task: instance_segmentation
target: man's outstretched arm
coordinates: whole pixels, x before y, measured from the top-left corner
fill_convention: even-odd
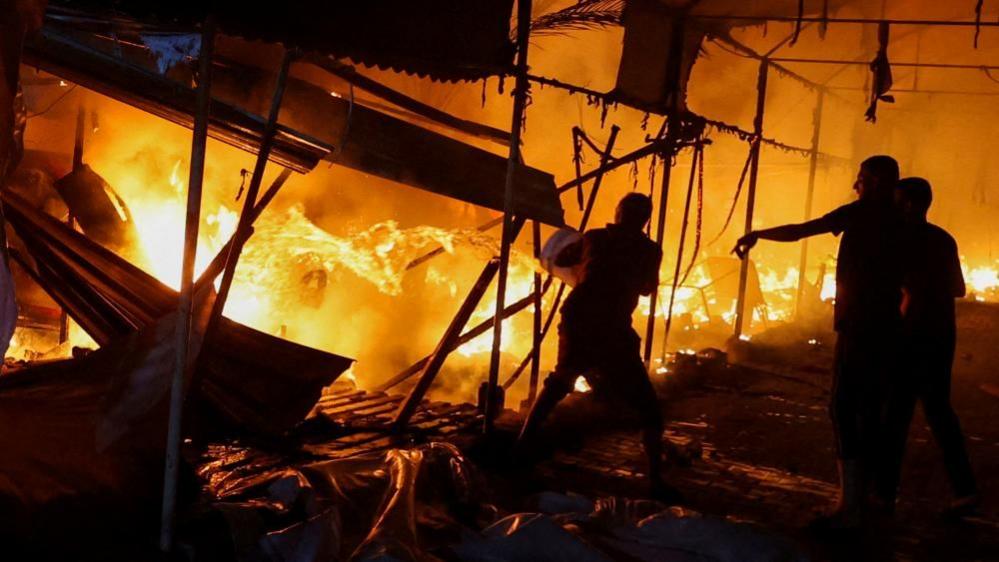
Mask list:
[[[791,224],[750,232],[738,240],[732,251],[742,259],[760,239],[782,242],[794,242],[804,238],[836,231],[835,226],[830,224],[829,215],[803,223]]]

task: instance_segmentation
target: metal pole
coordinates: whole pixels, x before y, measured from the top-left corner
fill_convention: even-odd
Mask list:
[[[193,310],[193,280],[200,216],[203,177],[208,130],[211,78],[211,67],[214,38],[214,21],[210,15],[203,24],[202,31],[195,121],[193,129],[185,230],[185,240],[180,291],[177,314],[176,333],[176,352],[171,384],[168,430],[165,455],[164,484],[161,519],[160,549],[166,552],[172,550],[174,539],[174,529],[181,436],[181,422],[183,402],[185,373],[188,360],[188,348]]]
[[[754,121],[754,136],[750,166],[750,173],[746,212],[745,231],[746,235],[752,231],[752,223],[755,205],[755,199],[758,176],[761,141],[763,129],[765,102],[769,64],[767,59],[763,59],[760,64],[757,88],[758,92],[756,110]],[[743,334],[746,295],[749,265],[749,258],[748,254],[741,259],[738,296],[736,308],[735,331],[735,336],[739,338]]]
[[[86,111],[83,103],[81,102],[78,107],[72,163],[72,171],[75,172],[83,168],[83,155],[85,140],[85,125]],[[68,341],[69,319],[67,310],[63,307],[60,315],[59,334],[59,340],[60,344]],[[70,228],[75,228],[75,218],[70,210],[68,213],[67,222]]]
[[[813,118],[813,130],[811,142],[812,151],[810,157],[808,182],[806,196],[804,218],[806,222],[811,219],[817,167],[823,107],[825,94],[821,89],[818,93]],[[802,311],[803,290],[807,282],[806,271],[808,252],[808,237],[802,239],[799,263],[799,270],[796,297],[796,316],[800,318]]]
[[[666,321],[661,352],[661,359],[664,363],[667,350],[668,337],[671,329],[673,312],[676,293],[680,286],[680,279],[683,263],[683,258],[686,235],[689,223],[689,214],[697,173],[699,159],[701,155],[701,149],[695,149],[691,162],[691,172],[685,202],[680,236],[671,291],[666,313]]]
[[[290,65],[294,56],[292,50],[286,50],[277,76],[267,122],[264,129],[263,136],[248,189],[244,196],[244,203],[227,259],[210,319],[210,325],[214,324],[222,314],[232,284],[237,263],[247,236],[247,232],[254,219],[254,209],[257,201],[259,190],[277,129],[280,110],[289,72]]]
[[[531,369],[528,392],[527,405],[533,404],[536,395],[540,372],[543,315],[542,306],[543,285],[541,273],[534,271],[534,303],[533,326],[532,334],[533,340],[531,355]],[[535,259],[539,259],[541,252],[541,231],[539,222],[535,219],[532,223],[533,244]]]
[[[518,51],[511,132],[511,138],[504,193],[504,209],[499,268],[497,282],[497,288],[492,350],[490,360],[484,419],[484,432],[489,435],[493,428],[500,362],[500,350],[502,335],[502,314],[504,307],[510,251],[510,247],[513,241],[513,211],[515,180],[515,174],[521,160],[520,147],[523,117],[525,112],[529,85],[527,77],[527,58],[530,33],[532,0],[518,0],[517,31],[517,53]]]

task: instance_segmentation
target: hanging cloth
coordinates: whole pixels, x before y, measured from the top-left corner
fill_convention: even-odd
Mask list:
[[[887,94],[893,84],[892,74],[887,52],[888,48],[890,27],[888,21],[880,21],[878,29],[878,37],[879,45],[877,54],[870,66],[872,73],[871,99],[870,104],[865,114],[866,120],[872,122],[876,121],[877,102],[881,101],[891,103],[895,101],[893,96]]]
[[[804,0],[798,0],[798,11],[795,23],[793,35],[788,46],[793,46],[797,43],[802,27],[805,10]]]
[[[973,44],[974,48],[977,49],[979,44],[979,38],[981,30],[981,18],[984,5],[984,0],[977,0],[975,11],[975,30]]]

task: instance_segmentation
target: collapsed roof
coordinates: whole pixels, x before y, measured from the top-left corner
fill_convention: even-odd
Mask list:
[[[293,78],[288,81],[281,121],[270,160],[304,174],[323,159],[369,174],[502,212],[507,158],[350,100],[337,97],[309,82]],[[274,30],[261,31],[263,14],[236,15],[224,2],[216,10],[222,31],[313,50],[312,61],[345,56],[364,63],[442,79],[473,79],[504,71],[512,57],[508,40],[510,0],[476,2],[474,13],[462,2],[421,3],[381,2],[312,21],[335,21],[334,28],[322,32],[339,39],[320,40],[324,35],[297,20],[294,34],[285,10]],[[204,9],[189,3],[159,11],[136,7],[113,12],[114,2],[66,2],[51,6],[43,31],[25,46],[24,62],[189,128],[194,114],[193,66],[184,61],[162,74],[155,56],[143,41],[151,34],[190,32],[205,14]],[[213,67],[214,79],[210,136],[254,154],[262,141],[266,108],[258,103],[273,85],[272,74],[244,61],[218,59]],[[551,174],[520,164],[515,170],[514,214],[557,226],[563,225],[562,210]],[[426,8],[418,17],[414,5]],[[123,14],[146,19],[122,19]],[[341,35],[339,27],[354,29]]]
[[[366,0],[362,2],[332,2],[325,0],[301,0],[277,10],[272,3],[249,3],[235,0],[154,2],[131,2],[120,0],[54,0],[49,3],[49,17],[76,26],[83,25],[106,32],[114,28],[171,31],[192,31],[211,13],[222,33],[350,59],[362,64],[443,80],[472,80],[494,75],[510,67],[515,49],[510,36],[510,16],[514,0]]]

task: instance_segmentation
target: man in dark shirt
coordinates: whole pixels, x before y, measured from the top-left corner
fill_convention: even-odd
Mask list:
[[[738,241],[734,250],[741,258],[761,239],[789,242],[824,233],[842,234],[836,268],[835,327],[837,338],[830,414],[836,434],[840,479],[840,496],[835,512],[819,521],[832,527],[857,527],[860,523],[867,482],[864,468],[873,466],[881,433],[881,424],[901,323],[900,311],[902,276],[900,245],[902,229],[901,218],[893,206],[894,189],[899,175],[897,162],[889,156],[874,156],[862,162],[854,188],[859,196],[857,201],[843,206],[822,217],[805,223],[787,225],[749,233]]]
[[[533,440],[540,426],[558,404],[573,388],[577,377],[584,376],[597,397],[620,402],[622,406],[636,410],[640,417],[643,429],[643,444],[648,458],[651,493],[662,500],[676,500],[677,494],[663,482],[661,475],[663,422],[659,404],[640,353],[640,339],[632,326],[632,314],[641,295],[650,295],[658,286],[658,275],[662,254],[660,248],[645,235],[644,228],[651,215],[652,201],[643,194],[631,193],[622,198],[617,207],[615,222],[603,228],[587,231],[579,241],[568,246],[556,257],[555,266],[577,268],[579,280],[561,308],[558,357],[555,371],[549,375],[523,426],[518,442],[518,449],[522,449]]]
[[[965,447],[964,437],[957,417],[950,403],[950,384],[956,337],[954,298],[964,297],[966,291],[956,242],[945,230],[928,222],[926,216],[932,200],[931,185],[923,178],[906,178],[899,182],[896,192],[896,203],[906,220],[905,274],[903,288],[903,349],[901,365],[890,393],[885,428],[884,458],[879,468],[877,492],[888,511],[894,508],[908,433],[916,402],[921,401],[926,420],[943,454],[944,464],[956,498],[949,511],[956,515],[975,509],[978,502],[977,487]]]

